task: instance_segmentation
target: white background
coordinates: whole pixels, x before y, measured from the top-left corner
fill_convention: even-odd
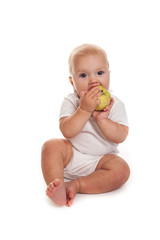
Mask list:
[[[74,239],[143,240],[160,240],[159,224],[160,220],[159,195],[160,172],[159,142],[160,126],[159,102],[160,60],[160,43],[159,26],[160,18],[159,1],[153,0],[141,1],[119,0],[86,0],[76,1],[72,0],[46,1],[41,0],[15,1],[1,0],[0,5],[0,120],[0,189],[1,193],[0,202],[1,234],[3,240],[14,239]],[[71,50],[78,45],[86,42],[99,45],[106,50],[110,64],[111,76],[111,83],[110,87],[113,91],[126,105],[130,126],[130,133],[126,141],[119,146],[120,155],[126,159],[131,169],[131,177],[125,186],[115,192],[97,195],[77,195],[72,208],[54,206],[45,195],[45,184],[42,176],[40,162],[41,146],[47,139],[61,137],[58,125],[58,118],[60,107],[63,97],[72,91],[68,78],[68,56]]]

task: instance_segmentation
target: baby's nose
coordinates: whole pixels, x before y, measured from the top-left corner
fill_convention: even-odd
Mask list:
[[[95,79],[91,79],[93,80],[89,81],[89,89],[91,89],[93,87],[100,85],[98,81]]]
[[[90,76],[89,81],[89,83],[93,83],[98,82],[98,81],[95,76]]]
[[[89,79],[89,84],[93,84],[97,83],[98,85],[98,80],[95,78],[93,77]]]

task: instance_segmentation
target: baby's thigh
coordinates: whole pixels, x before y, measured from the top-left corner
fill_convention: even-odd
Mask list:
[[[48,156],[50,158],[55,158],[57,159],[62,158],[64,163],[64,167],[66,167],[70,161],[72,157],[72,146],[70,142],[66,139],[51,139],[47,141],[46,141],[43,146],[42,149],[42,156]]]
[[[119,155],[113,154],[107,154],[109,155],[104,155],[100,160],[97,166],[96,170],[103,169],[110,170],[114,170],[120,173],[121,172],[126,173],[124,174],[128,175],[130,174],[130,170],[128,165],[125,160],[118,156]]]
[[[128,179],[130,175],[130,170],[128,164],[120,157],[114,154],[109,154],[111,155],[106,155],[100,159],[99,163],[98,164],[96,170],[103,169],[103,170],[107,170],[106,172],[107,174],[109,169],[110,173],[112,172],[112,176],[114,176],[114,179],[119,182],[119,185],[121,185],[125,183]]]
[[[62,147],[61,145],[63,159],[64,163],[64,168],[68,165],[72,158],[73,152],[72,144],[66,139],[61,139],[62,141]]]

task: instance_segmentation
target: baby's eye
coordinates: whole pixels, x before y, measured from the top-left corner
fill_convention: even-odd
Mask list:
[[[100,71],[96,74],[101,75],[105,74],[104,73],[104,71]]]
[[[84,73],[80,74],[81,79],[82,78],[84,78],[88,75]]]

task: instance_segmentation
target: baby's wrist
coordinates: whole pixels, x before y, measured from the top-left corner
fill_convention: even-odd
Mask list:
[[[108,118],[109,117],[105,118],[97,118],[95,119],[97,124],[100,123],[105,122],[106,123],[110,121]]]
[[[79,108],[80,109],[78,110],[84,114],[90,115],[91,117],[91,112],[87,111],[88,110],[84,109],[80,106]]]

